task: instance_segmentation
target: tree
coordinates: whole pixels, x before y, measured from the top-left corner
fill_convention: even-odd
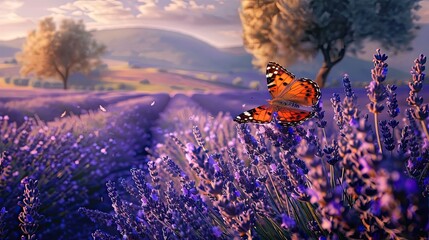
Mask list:
[[[383,49],[392,50],[396,52],[411,49],[410,44],[418,28],[416,24],[417,17],[416,12],[420,7],[418,0],[276,0],[242,0],[240,14],[243,30],[244,44],[247,50],[253,54],[253,65],[265,71],[266,64],[270,61],[276,61],[285,66],[289,66],[299,60],[307,60],[315,56],[320,52],[323,56],[324,62],[316,77],[316,81],[320,86],[324,87],[328,75],[333,66],[342,60],[347,51],[354,53],[362,49],[362,45],[365,40],[376,41],[383,45]]]
[[[99,44],[92,38],[92,34],[85,30],[85,24],[81,21],[76,22],[69,19],[63,20],[59,28],[57,28],[52,18],[45,18],[39,22],[38,29],[30,32],[23,46],[22,52],[17,54],[17,59],[21,66],[21,75],[27,75],[32,72],[39,77],[55,77],[61,79],[66,90],[69,77],[72,73],[78,72],[87,73],[101,64],[100,56],[105,52],[105,46]]]

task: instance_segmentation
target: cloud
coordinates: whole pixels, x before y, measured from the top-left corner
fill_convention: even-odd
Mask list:
[[[190,0],[189,3],[190,8],[193,9],[200,9],[213,10],[217,7],[214,6],[216,5],[210,4],[203,5],[203,4],[198,5],[195,0]]]
[[[29,21],[29,20],[20,16],[15,13],[9,13],[7,14],[2,14],[0,18],[0,25],[15,24],[25,23],[25,22]],[[2,27],[2,33],[4,29]]]
[[[0,1],[0,28],[2,31],[2,37],[6,39],[16,38],[23,35],[23,33],[26,33],[34,27],[34,22],[28,19],[17,14],[16,10],[20,9],[25,4],[21,1],[16,1],[18,0],[12,1],[7,0],[5,1]]]
[[[15,0],[17,1],[6,0],[2,0],[4,1],[0,1],[0,13],[6,13],[17,10],[18,9],[22,7],[24,3],[21,1]]]
[[[65,10],[72,11],[77,9],[77,8],[74,4],[69,2],[70,3],[67,3],[63,5],[62,4],[59,8],[63,10]]]
[[[241,0],[46,0],[40,1],[20,0],[0,0],[0,20],[0,29],[4,29],[1,24],[24,23],[15,29],[23,29],[23,27],[34,28],[40,19],[46,17],[53,17],[58,24],[64,18],[81,19],[86,23],[88,29],[99,29],[129,27],[152,27],[169,30],[176,30],[200,36],[204,35],[204,32],[210,32],[209,36],[217,36],[225,38],[237,38],[233,36],[227,36],[216,32],[220,29],[224,30],[229,27],[240,28],[240,21],[237,12]],[[28,18],[24,18],[14,12],[18,9],[21,16],[28,16]],[[30,19],[33,24],[28,24]]]
[[[227,1],[221,0],[76,0],[73,2],[69,2],[60,6],[47,9],[53,14],[51,16],[63,18],[67,16],[72,17],[88,17],[96,23],[105,24],[118,24],[118,21],[131,22],[142,21],[149,22],[156,20],[181,25],[186,24],[190,25],[195,24],[220,25],[235,23],[239,21],[237,11],[239,4],[239,0],[231,0]]]
[[[170,12],[179,12],[184,13],[190,10],[214,10],[216,5],[210,4],[197,3],[195,0],[171,0],[171,1],[168,5],[164,7],[165,11]]]
[[[18,23],[23,21],[26,19],[16,14],[15,11],[23,6],[23,2],[21,1],[11,1],[7,0],[5,1],[0,1],[0,24],[14,23]]]
[[[164,6],[164,10],[168,12],[180,12],[187,9],[187,7],[188,3],[182,0],[172,0],[170,1],[172,2],[165,7]]]
[[[48,11],[52,12],[54,14],[67,14],[68,12],[68,11],[58,7],[54,7],[56,8],[48,8]]]
[[[139,18],[159,18],[163,15],[160,13],[162,10],[158,5],[158,0],[139,0],[138,2],[144,3],[142,4],[137,6],[137,8],[140,13],[140,14],[136,16]]]
[[[83,12],[81,11],[73,11],[72,14],[74,16],[82,16],[83,14]]]
[[[131,9],[124,6],[122,2],[118,0],[78,0],[71,3],[68,3],[55,8],[49,8],[48,10],[53,13],[57,17],[65,17],[61,15],[82,16],[86,16],[96,22],[103,23],[108,23],[127,20],[134,18]]]

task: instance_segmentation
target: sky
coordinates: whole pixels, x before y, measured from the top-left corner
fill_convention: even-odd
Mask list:
[[[242,46],[241,27],[238,11],[240,4],[240,0],[0,0],[0,40],[6,40],[25,36],[28,32],[36,27],[39,20],[45,17],[51,17],[59,21],[64,18],[83,19],[88,29],[102,29],[132,27],[146,27],[177,31],[188,34],[218,47]],[[423,0],[421,3],[422,7],[419,13],[422,23],[429,23],[429,0]]]

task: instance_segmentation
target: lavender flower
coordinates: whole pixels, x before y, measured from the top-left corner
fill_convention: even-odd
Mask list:
[[[339,147],[337,141],[335,140],[333,140],[332,144],[329,146],[325,146],[325,149],[324,147],[323,151],[325,154],[326,161],[331,165],[334,165],[341,160],[338,150]]]
[[[5,207],[2,207],[0,211],[0,237],[1,239],[5,239],[7,234],[6,221],[6,217],[8,212],[6,211]]]
[[[383,140],[384,146],[388,151],[392,151],[395,148],[394,141],[393,137],[388,127],[388,125],[387,121],[384,120],[380,122],[382,137],[383,135]]]
[[[407,101],[410,106],[417,107],[417,108],[421,106],[423,102],[423,98],[420,96],[418,96],[418,94],[421,90],[422,89],[425,76],[424,70],[425,70],[426,57],[422,54],[414,61],[415,65],[412,68],[411,72],[412,78],[411,82],[409,84],[410,92],[408,98],[407,96]],[[426,118],[420,118],[420,116],[416,115],[415,118],[421,120]]]
[[[406,154],[407,152],[409,139],[410,135],[409,131],[410,127],[407,125],[405,126],[404,126],[401,133],[401,137],[398,145],[398,149],[397,150],[399,155],[402,156]]]
[[[318,104],[315,105],[313,111],[314,111],[314,115],[315,119],[317,119],[316,123],[318,127],[324,129],[326,127],[327,123],[327,122],[325,119],[324,121],[325,111],[322,110],[323,102],[321,99]]]
[[[20,213],[18,218],[20,222],[19,225],[23,234],[21,237],[21,239],[33,240],[36,239],[36,232],[40,224],[42,217],[38,212],[39,208],[41,204],[39,197],[39,193],[37,187],[38,181],[30,178],[26,178],[22,180],[24,188],[23,200],[19,202],[18,206],[22,207],[22,211]]]
[[[93,239],[96,240],[113,240],[117,239],[117,238],[101,231],[102,230],[96,230],[92,235]]]
[[[340,130],[343,129],[344,124],[343,113],[341,103],[341,99],[339,95],[340,94],[334,93],[332,97],[331,98],[331,103],[333,107],[334,111],[334,120],[336,120],[336,123],[338,127]]]
[[[342,79],[345,92],[345,94],[346,98],[353,99],[357,98],[356,97],[354,91],[352,89],[351,82],[349,78],[349,75],[345,74]]]
[[[382,102],[386,99],[387,95],[386,87],[382,84],[385,81],[388,69],[388,65],[384,62],[388,59],[387,55],[381,53],[380,49],[377,49],[377,54],[375,54],[373,59],[374,67],[371,71],[372,80],[367,88],[367,94],[370,100],[368,107],[369,111],[374,114],[374,119],[375,131],[377,138],[379,152],[382,153],[382,147],[378,127],[378,114],[381,113],[384,108]]]
[[[424,70],[425,70],[426,57],[422,54],[414,61],[415,65],[413,66],[411,71],[412,79],[409,84],[410,91],[407,100],[408,104],[413,108],[407,110],[411,116],[415,119],[420,121],[422,128],[427,140],[429,140],[429,132],[427,126],[426,120],[429,115],[429,108],[428,104],[423,104],[423,97],[418,95],[422,88],[425,76]],[[423,163],[420,176],[419,175],[419,180],[424,179],[429,173],[429,162],[427,163]],[[412,164],[414,168],[422,164],[415,162]],[[417,132],[417,126],[415,126],[413,130]],[[413,159],[414,161],[419,159]],[[410,165],[410,162],[407,163]]]
[[[397,88],[395,85],[387,85],[387,90],[388,94],[386,103],[387,103],[388,110],[387,111],[391,119],[390,119],[388,123],[390,127],[394,130],[398,125],[399,123],[395,118],[399,115],[400,111],[398,103],[396,98],[397,96],[396,92],[395,92]]]
[[[387,60],[388,56],[384,54],[381,54],[381,50],[377,49],[373,59],[374,67],[371,71],[372,80],[367,88],[367,94],[371,102],[368,106],[368,108],[371,112],[375,114],[381,113],[384,108],[382,103],[387,96],[386,89],[383,83],[386,79],[388,68],[388,64],[384,62]]]

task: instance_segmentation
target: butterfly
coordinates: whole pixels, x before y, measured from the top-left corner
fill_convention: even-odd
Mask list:
[[[314,113],[312,109],[319,102],[321,95],[320,87],[313,80],[306,78],[295,78],[294,74],[293,74],[275,62],[269,62],[266,69],[267,84],[268,90],[272,98],[271,100],[268,100],[268,104],[257,107],[244,112],[235,117],[234,120],[239,123],[246,123],[250,122],[257,123],[269,123],[274,119],[280,124],[286,126],[292,126],[300,124],[313,117]]]

